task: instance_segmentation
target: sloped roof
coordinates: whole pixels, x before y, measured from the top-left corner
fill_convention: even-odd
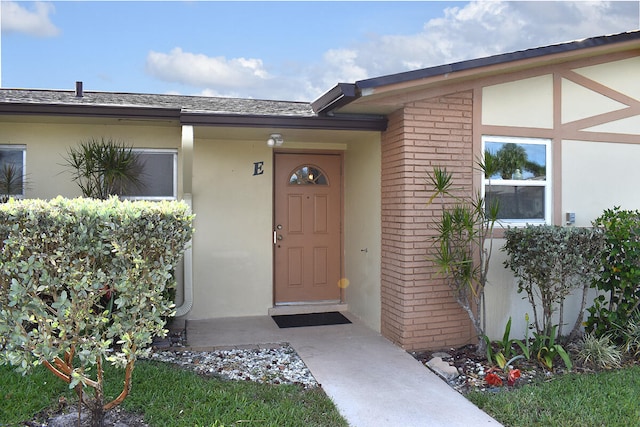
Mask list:
[[[343,118],[320,117],[316,114],[309,103],[299,102],[196,96],[85,91],[78,97],[75,90],[0,89],[0,114],[60,116],[73,116],[170,120],[176,120],[183,124],[208,126],[261,127],[272,127],[312,129],[371,130],[384,130],[386,126],[386,118],[365,116]]]
[[[541,59],[557,54],[566,54],[583,50],[631,42],[635,44],[640,41],[640,29],[617,34],[600,36],[501,54],[404,72],[361,80],[354,83],[340,83],[311,103],[314,111],[320,114],[330,114],[362,97],[375,92],[379,88],[406,83],[423,81],[427,79],[442,76],[452,76],[457,73],[478,71],[493,66],[503,66],[520,61]]]
[[[303,117],[311,117],[315,115],[309,103],[297,102],[213,97],[149,94],[83,91],[81,96],[76,96],[75,91],[55,90],[20,89],[0,89],[0,103],[27,104],[69,106],[88,106],[143,108],[151,108],[190,112],[214,114],[281,115]]]

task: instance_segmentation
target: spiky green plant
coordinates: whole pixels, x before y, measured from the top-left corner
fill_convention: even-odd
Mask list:
[[[142,185],[141,177],[142,171],[142,164],[137,154],[133,151],[132,147],[121,141],[104,137],[100,139],[92,138],[81,142],[78,147],[72,147],[67,151],[66,164],[71,170],[74,180],[79,186],[84,196],[99,199],[107,199],[111,196],[124,194],[132,186],[138,188]]]
[[[630,316],[626,326],[622,329],[622,333],[624,341],[623,347],[624,351],[635,357],[640,356],[640,310],[636,309],[633,314]]]
[[[609,335],[605,335],[598,337],[590,333],[586,333],[579,344],[580,349],[578,353],[577,357],[584,366],[603,369],[611,369],[620,367],[622,358],[620,349],[613,344]]]
[[[456,301],[467,314],[478,337],[477,353],[481,356],[486,350],[486,343],[483,338],[486,328],[483,301],[493,243],[491,238],[497,218],[498,208],[497,203],[486,208],[484,199],[479,193],[474,197],[458,197],[453,186],[453,175],[444,168],[436,167],[428,177],[433,193],[427,203],[431,204],[438,198],[441,208],[441,216],[434,226],[435,230],[433,260],[451,290]],[[486,174],[492,172],[493,164],[488,166],[480,161],[479,168]],[[445,197],[455,201],[453,206],[446,204]]]
[[[4,163],[0,169],[0,196],[2,197],[2,201],[6,201],[10,196],[22,194],[24,187],[25,178],[21,167],[12,163]]]

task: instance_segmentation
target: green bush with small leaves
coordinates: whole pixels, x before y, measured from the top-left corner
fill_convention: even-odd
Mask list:
[[[60,197],[50,201],[35,200],[11,201],[0,205],[0,364],[9,364],[26,374],[33,366],[42,364],[73,388],[87,405],[96,424],[104,417],[104,412],[121,403],[129,391],[135,358],[145,353],[154,336],[166,336],[165,319],[174,312],[174,302],[165,298],[166,291],[175,286],[173,271],[192,235],[192,216],[187,205],[180,202],[133,202],[117,200],[66,199]],[[103,402],[103,365],[105,361],[124,368],[126,372],[122,393],[109,403]],[[88,387],[94,391],[91,397],[84,389]]]
[[[601,256],[601,271],[595,282],[595,288],[600,292],[590,309],[585,329],[599,336],[614,333],[612,337],[616,342],[621,343],[623,338],[619,332],[628,322],[634,312],[640,305],[640,211],[621,210],[618,206],[613,209],[607,210],[598,218],[594,221],[593,225],[603,231],[606,241],[606,246]]]
[[[505,232],[506,243],[503,248],[508,256],[504,264],[513,271],[517,279],[519,293],[524,292],[533,309],[533,325],[537,333],[546,336],[550,336],[554,327],[554,315],[558,313],[558,334],[562,336],[564,300],[575,289],[582,288],[582,301],[579,314],[574,324],[570,336],[577,336],[580,330],[587,301],[587,293],[600,268],[600,258],[604,245],[604,239],[600,230],[583,228],[542,225],[528,225],[520,228],[508,228]]]

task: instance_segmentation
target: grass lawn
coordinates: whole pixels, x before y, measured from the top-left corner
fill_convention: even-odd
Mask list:
[[[270,385],[247,382],[225,381],[213,378],[204,378],[194,373],[161,362],[138,361],[134,370],[132,391],[121,406],[128,411],[144,414],[145,421],[152,426],[203,426],[230,427],[238,425],[247,426],[347,426],[346,421],[342,418],[329,398],[320,390],[307,390],[291,385]],[[56,408],[60,395],[65,395],[70,402],[75,402],[75,394],[68,387],[45,368],[40,367],[31,375],[23,377],[7,366],[0,366],[0,425],[19,425],[47,408]],[[110,367],[105,374],[107,396],[113,397],[120,393],[123,380],[123,371]]]
[[[495,393],[473,392],[467,396],[472,402],[506,426],[514,427],[535,426],[581,427],[600,426],[615,427],[640,426],[640,365],[628,368],[592,374],[570,374],[557,377],[551,381],[523,387],[512,391]]]

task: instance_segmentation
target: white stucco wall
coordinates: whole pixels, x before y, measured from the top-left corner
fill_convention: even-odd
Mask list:
[[[482,125],[488,125],[532,127],[537,128],[551,128],[553,124],[553,78],[551,74],[530,78],[484,87],[482,91]]]
[[[381,268],[380,264],[381,254],[381,187],[380,166],[381,158],[380,141],[378,137],[372,140],[349,143],[345,156],[345,274],[350,283],[346,290],[346,300],[350,311],[364,321],[371,328],[379,332],[381,321],[381,295],[380,286]]]
[[[640,209],[640,191],[638,186],[640,182],[640,168],[638,164],[640,157],[640,145],[632,144],[622,144],[574,141],[562,141],[562,178],[563,212],[576,212],[576,226],[591,226],[591,222],[602,214],[604,210],[619,206],[624,209]]]
[[[529,314],[529,325],[533,325],[534,321],[533,309],[528,300],[526,293],[518,293],[518,287],[517,280],[510,269],[503,265],[508,256],[506,252],[501,249],[505,243],[505,239],[494,239],[494,247],[485,296],[486,298],[487,328],[486,334],[494,340],[502,339],[505,327],[510,317],[512,321],[511,332],[511,338],[524,338],[528,326],[524,315]],[[562,334],[566,335],[571,331],[578,315],[582,296],[582,288],[574,290],[565,300],[563,318]],[[588,292],[587,307],[592,302],[596,294],[594,290]],[[554,315],[554,324],[559,324],[559,310]],[[540,322],[543,314],[539,311]],[[541,308],[539,301],[536,305]],[[531,330],[528,334],[531,338]]]

